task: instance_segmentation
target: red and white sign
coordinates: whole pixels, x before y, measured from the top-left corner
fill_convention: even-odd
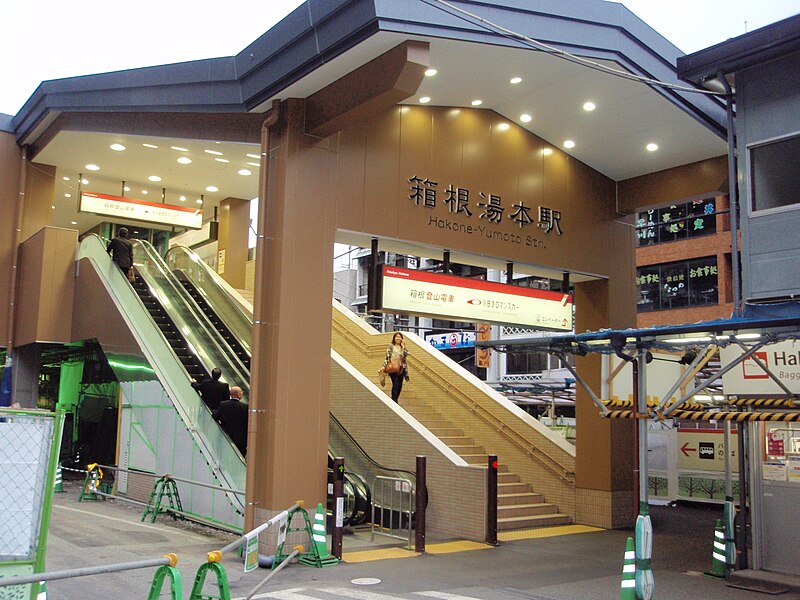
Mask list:
[[[86,212],[123,219],[141,221],[195,229],[200,229],[202,225],[202,210],[146,201],[90,192],[82,192],[80,200],[80,212]]]
[[[779,431],[772,431],[768,433],[767,444],[767,454],[772,457],[781,458],[785,457],[785,442],[783,432]]]
[[[383,274],[382,311],[434,316],[446,319],[461,321],[520,325],[533,328],[566,331],[573,331],[573,307],[571,295],[504,284],[431,273],[384,265]]]
[[[753,354],[766,365],[772,374],[793,393],[800,393],[800,342],[790,340],[766,345]],[[725,394],[785,394],[785,391],[751,358],[749,358],[723,375],[723,389]],[[730,344],[720,350],[721,365],[724,367],[740,357],[745,351],[736,344]]]

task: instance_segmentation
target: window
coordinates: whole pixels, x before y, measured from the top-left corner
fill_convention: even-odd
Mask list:
[[[716,256],[638,268],[636,279],[638,297],[637,306],[639,312],[674,309],[695,306],[714,305],[718,303],[718,276],[717,261]]]
[[[750,154],[752,210],[757,211],[789,206],[800,203],[800,196],[797,191],[800,187],[800,170],[796,169],[800,161],[800,135],[790,138],[750,148]]]
[[[657,209],[652,209],[638,213],[636,225],[637,231],[637,245],[644,246],[690,238],[715,233],[716,229],[715,212],[715,198],[708,198],[685,203],[675,204]]]
[[[539,373],[548,369],[548,353],[517,353],[511,352],[506,355],[506,374],[528,374]]]

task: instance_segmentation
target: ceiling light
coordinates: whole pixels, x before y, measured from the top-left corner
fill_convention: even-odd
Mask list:
[[[141,192],[143,195],[147,195],[150,193],[146,190],[142,190]]]
[[[480,106],[483,102],[483,101],[479,99],[476,99],[471,102],[472,107],[473,106]]]
[[[224,155],[223,154],[223,153],[218,151],[205,149],[204,152],[210,154],[220,156]]]
[[[496,127],[501,131],[505,131],[509,129],[510,127],[511,126],[507,123],[501,123]]]
[[[583,109],[588,112],[595,111],[596,107],[595,103],[588,101],[583,104]]]
[[[531,121],[532,120],[532,116],[529,114],[525,113],[520,116],[520,121],[527,123]]]
[[[156,149],[158,148],[158,146],[151,144],[147,143],[143,143],[142,146],[147,148]]]
[[[70,181],[70,178],[66,176],[63,176],[62,179],[64,181]]]
[[[255,159],[260,160],[260,155],[256,154],[251,154],[250,153],[246,154],[247,157]]]
[[[654,152],[658,150],[658,145],[654,143],[648,143],[646,146],[646,150],[651,151],[649,152]]]
[[[197,199],[196,202],[198,204],[203,204],[203,200],[201,199]]]
[[[64,195],[66,198],[70,198],[73,196],[69,193],[65,193]]]
[[[744,340],[757,339],[761,338],[761,334],[759,333],[744,333],[742,334],[738,334],[734,337],[738,340]]]
[[[260,168],[260,163],[247,162],[246,164],[250,166],[257,167],[255,168]]]
[[[215,158],[214,160],[218,162],[224,163],[228,163],[231,162],[227,159],[221,158]]]
[[[185,202],[187,198],[185,197],[187,196],[181,195],[179,198],[179,199],[181,202]]]
[[[86,185],[88,185],[90,181],[84,178],[82,179],[81,180],[81,184]]]
[[[569,149],[574,148],[576,144],[573,140],[568,139],[563,142],[564,147]]]
[[[517,76],[510,79],[510,83],[515,85],[520,83],[522,82],[522,78]]]
[[[541,151],[544,156],[548,156],[552,154],[553,152],[552,148],[545,148]]]
[[[51,205],[51,208],[54,209],[57,207],[55,205]]]
[[[182,156],[177,159],[178,163],[186,165],[187,164],[191,164],[192,160],[186,156]]]
[[[100,169],[101,168],[97,165],[92,163],[85,165],[85,168],[90,171],[99,171]]]
[[[117,143],[113,143],[115,144],[110,145],[110,149],[114,150],[115,151],[123,151],[127,149],[124,145]]]
[[[206,191],[214,193],[219,191],[219,188],[216,186],[210,185],[210,186],[205,187]]]
[[[73,225],[77,225],[77,221],[71,221],[72,226]]]
[[[431,100],[431,98],[427,96],[424,96],[419,98],[419,102],[423,104],[429,103]]]
[[[158,182],[162,181],[162,178],[156,175],[152,175],[148,177],[148,180],[152,182]]]
[[[253,173],[250,170],[246,169],[240,169],[238,172],[239,175],[245,176],[249,176]]]
[[[182,152],[188,152],[189,150],[185,148],[177,146],[171,146],[171,149]]]
[[[123,190],[127,192],[130,191],[131,188],[129,186],[125,186],[124,185]]]
[[[434,76],[438,73],[437,69],[433,68],[430,68],[425,71],[425,76],[429,77],[433,77]]]

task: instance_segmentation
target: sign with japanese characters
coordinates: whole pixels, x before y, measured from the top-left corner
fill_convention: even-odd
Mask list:
[[[470,236],[535,248],[544,248],[547,236],[558,238],[564,234],[564,219],[561,211],[548,206],[528,206],[524,200],[508,199],[488,191],[475,190],[414,175],[408,179],[409,187],[408,200],[421,209],[430,211],[426,226],[434,229],[463,234]]]
[[[793,393],[800,393],[800,342],[790,340],[766,345],[754,353],[755,358],[747,359],[723,375],[723,389],[725,394],[784,394],[783,390],[759,365],[758,360]],[[720,350],[721,365],[724,367],[743,354],[744,350],[736,344],[731,344]]]
[[[434,316],[439,318],[463,321],[519,325],[540,329],[571,331],[573,327],[573,305],[571,295],[498,283],[406,269],[384,265],[382,282],[381,311]]]
[[[425,340],[435,348],[441,350],[445,350],[465,348],[471,348],[475,346],[476,331],[461,331],[455,332],[436,334],[425,334]]]
[[[725,456],[724,429],[699,429],[681,428],[677,430],[678,462],[678,468],[683,470],[720,471],[724,472],[725,466]],[[734,428],[731,432],[728,449],[730,458],[731,471],[738,472],[738,462],[737,453],[738,443],[737,438],[738,432]]]
[[[203,217],[202,210],[146,201],[90,192],[82,192],[80,200],[80,212],[86,212],[123,219],[148,222],[194,229],[201,229]]]

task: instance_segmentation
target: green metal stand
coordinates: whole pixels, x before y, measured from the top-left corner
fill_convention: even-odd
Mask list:
[[[168,508],[182,512],[183,510],[176,482],[168,476],[164,476],[156,481],[150,495],[145,511],[140,519],[144,522],[148,515],[152,515],[151,522],[155,522],[157,516],[163,512],[169,512],[174,519],[183,519],[182,516],[170,511],[162,506],[162,502],[166,499],[168,503]]]
[[[154,576],[148,596],[148,600],[158,600],[161,594],[161,591],[165,577],[169,577],[170,581],[170,598],[173,600],[182,600],[182,580],[180,572],[177,568],[165,565],[161,565],[157,570]]]
[[[208,562],[201,565],[196,574],[189,600],[230,600],[231,598],[227,574],[224,566],[216,562]],[[204,594],[203,591],[206,575],[211,570],[216,576],[219,595]]]

